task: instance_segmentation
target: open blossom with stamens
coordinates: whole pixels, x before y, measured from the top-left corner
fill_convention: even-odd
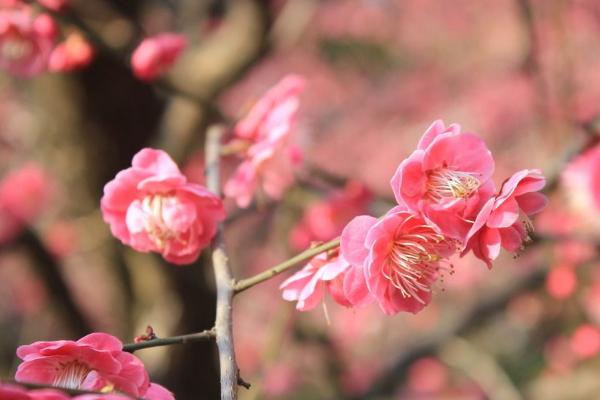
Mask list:
[[[477,205],[491,197],[495,189],[493,183],[490,179],[494,169],[494,161],[490,152],[481,138],[469,133],[462,133],[459,125],[453,124],[446,128],[442,121],[437,120],[429,127],[419,142],[416,150],[405,160],[401,163],[391,181],[391,185],[396,199],[400,205],[404,205],[415,213],[421,213],[425,219],[432,223],[446,236],[460,241],[464,240],[471,225],[464,216],[471,214]]]
[[[34,16],[29,7],[23,7],[0,10],[0,68],[5,70],[14,75],[29,77],[36,75],[46,70],[49,57],[52,50],[57,31],[56,25],[51,17],[45,14]]]
[[[456,244],[440,234],[421,217],[401,207],[395,207],[379,220],[368,216],[360,216],[351,221],[341,235],[341,254],[356,268],[363,271],[369,293],[376,299],[384,313],[391,315],[404,311],[415,313],[419,311],[431,301],[432,286],[444,272],[453,273],[447,259],[455,250]]]
[[[295,75],[288,75],[272,88],[260,99],[243,119],[239,121],[234,130],[235,138],[230,142],[231,147],[240,148],[243,160],[234,173],[224,186],[225,195],[235,199],[238,207],[247,207],[250,203],[259,186],[270,198],[281,199],[286,189],[294,183],[294,168],[302,159],[301,150],[292,143],[291,136],[296,120],[300,94],[304,87],[304,79]]]
[[[467,241],[463,254],[472,249],[475,256],[481,259],[491,268],[491,262],[498,257],[501,247],[512,252],[518,251],[528,238],[528,231],[533,228],[528,216],[540,212],[547,204],[546,196],[537,192],[544,187],[546,181],[540,170],[529,170],[525,169],[517,172],[504,182],[498,195],[489,199],[483,206],[477,215],[474,222],[467,235]]]
[[[151,389],[148,375],[142,362],[132,354],[122,351],[122,343],[116,338],[110,335],[102,333],[93,333],[75,341],[66,340],[54,341],[42,341],[22,346],[17,349],[17,354],[23,361],[18,368],[14,379],[20,382],[35,383],[55,386],[59,388],[107,392],[118,391],[138,397],[143,397],[153,400],[168,400],[174,397],[165,389]]]
[[[351,304],[345,297],[342,290],[339,289],[340,283],[338,280],[343,279],[343,274],[350,266],[344,259],[337,254],[324,252],[312,258],[304,268],[293,275],[281,284],[280,288],[283,292],[283,299],[290,301],[297,301],[296,308],[301,311],[307,311],[313,309],[322,301],[326,287],[336,302],[344,306],[350,306]]]
[[[215,235],[218,222],[224,219],[225,215],[222,200],[200,184],[189,183],[173,161],[164,151],[146,148],[137,153],[133,158],[132,167],[118,173],[115,179],[106,184],[101,204],[104,220],[110,225],[112,233],[124,243],[139,251],[160,253],[166,260],[175,264],[188,264],[194,262]]]

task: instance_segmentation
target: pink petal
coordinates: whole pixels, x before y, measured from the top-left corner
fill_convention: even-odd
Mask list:
[[[517,222],[512,226],[507,228],[499,229],[499,232],[501,236],[502,247],[511,252],[516,252],[522,246],[523,242],[527,235],[521,224]]]
[[[519,206],[517,202],[514,198],[510,197],[501,202],[498,206],[499,199],[496,202],[495,207],[492,211],[487,221],[486,225],[491,228],[505,228],[511,226],[518,219],[519,213]]]
[[[466,133],[457,134],[449,133],[444,133],[435,138],[435,139],[427,149],[423,159],[423,169],[427,171],[446,167],[456,171],[468,172],[474,175],[481,182],[487,181],[491,176],[494,170],[494,160],[490,152],[487,148],[483,140],[477,136]]]
[[[354,218],[347,224],[342,233],[341,238],[340,250],[343,258],[353,265],[361,265],[368,254],[368,250],[365,246],[365,239],[370,228],[377,223],[377,219],[371,216],[363,215]]]
[[[371,302],[373,298],[370,294],[366,283],[363,266],[352,265],[347,271],[344,277],[343,287],[345,296],[353,306],[363,306]]]
[[[548,198],[544,194],[536,192],[531,192],[533,193],[528,193],[518,196],[516,200],[521,208],[525,214],[530,215],[535,214],[543,210],[547,206],[548,202]]]

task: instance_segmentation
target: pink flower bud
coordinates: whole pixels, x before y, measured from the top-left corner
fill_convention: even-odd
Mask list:
[[[142,80],[151,81],[156,79],[173,65],[180,54],[187,44],[187,40],[183,35],[172,33],[164,33],[143,40],[135,50],[131,59],[131,63],[135,76]]]

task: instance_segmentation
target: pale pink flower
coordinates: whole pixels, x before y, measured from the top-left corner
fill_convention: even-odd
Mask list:
[[[37,389],[35,390],[29,390],[27,394],[31,400],[67,400],[72,398],[67,394],[56,390],[50,389]]]
[[[600,144],[586,151],[570,163],[561,174],[561,183],[564,187],[569,195],[569,199],[574,206],[579,209],[585,214],[589,213],[590,209],[595,210],[596,213],[600,212],[600,174],[597,173],[600,169]]]
[[[437,359],[432,357],[423,357],[414,362],[410,367],[407,378],[409,387],[413,393],[418,393],[422,394],[429,393],[438,393],[444,389],[449,383],[449,377],[448,368]]]
[[[12,384],[0,382],[0,399],[7,400],[31,400],[31,397],[28,395],[26,390],[18,386]]]
[[[343,189],[335,191],[329,194],[327,198],[310,205],[306,210],[300,222],[292,229],[290,241],[293,246],[298,250],[306,248],[313,242],[324,242],[332,239],[339,235],[347,223],[355,216],[365,212],[369,203],[372,198],[372,194],[365,186],[358,182],[354,181],[349,181]]]
[[[117,390],[136,396],[143,396],[147,391],[150,385],[149,378],[142,362],[132,354],[122,351],[122,343],[116,338],[110,335],[102,333],[93,333],[75,341],[65,340],[44,342],[43,341],[21,346],[17,349],[17,354],[23,361],[18,367],[15,377],[16,381],[51,385],[62,388],[98,391],[108,391]]]
[[[43,14],[34,17],[28,7],[0,10],[0,68],[6,70],[12,74],[27,77],[36,75],[45,71],[50,54],[52,50],[57,31],[56,25],[50,16]]]
[[[600,351],[600,329],[591,324],[582,324],[576,329],[571,337],[571,346],[575,354],[581,359],[587,359],[596,356]]]
[[[35,220],[46,207],[51,195],[52,189],[52,184],[47,174],[41,167],[34,164],[28,164],[18,169],[11,172],[0,181],[0,243],[12,239],[24,228]]]
[[[517,172],[504,182],[498,195],[489,199],[483,206],[477,215],[467,235],[465,248],[463,254],[469,250],[473,251],[474,255],[484,261],[491,268],[491,262],[497,258],[502,247],[509,251],[514,252],[522,248],[523,244],[528,238],[527,230],[533,229],[528,216],[539,212],[546,206],[548,201],[545,195],[537,192],[544,187],[546,181],[540,170],[529,170],[525,169]],[[520,216],[524,222],[518,221]]]
[[[184,35],[172,33],[162,33],[155,36],[144,39],[138,46],[132,54],[131,63],[134,74],[137,78],[147,81],[151,81],[156,79],[172,66],[176,61],[180,54],[187,45],[187,41]]]
[[[554,298],[559,300],[563,300],[573,295],[577,288],[577,278],[572,266],[554,266],[549,272],[546,278],[545,286],[548,293]]]
[[[94,56],[94,50],[90,43],[79,33],[73,33],[68,35],[65,41],[57,45],[53,50],[50,56],[48,67],[49,71],[62,72],[66,72],[76,70],[84,67],[90,64]]]
[[[395,207],[379,220],[368,216],[359,216],[349,223],[341,238],[341,253],[358,271],[362,268],[369,293],[378,301],[380,307],[386,314],[391,315],[404,311],[415,313],[419,311],[430,302],[433,285],[441,274],[447,270],[452,273],[451,266],[446,259],[455,251],[455,243],[440,234],[422,218],[401,207]]]
[[[160,385],[154,383],[150,383],[150,385],[145,393],[144,392],[143,399],[146,400],[175,400],[174,395],[168,390]],[[131,397],[120,394],[114,393],[110,393],[108,394],[99,395],[93,394],[89,394],[77,396],[72,399],[76,400],[131,400]]]
[[[301,311],[307,311],[313,309],[322,301],[325,289],[328,288],[330,283],[343,274],[349,265],[343,258],[337,255],[329,255],[326,253],[321,253],[311,259],[307,265],[301,270],[297,272],[281,284],[280,288],[283,292],[282,295],[285,300],[292,301],[297,301],[296,308]],[[345,307],[351,305],[344,297],[337,287],[334,290],[334,300]]]
[[[420,140],[416,150],[400,164],[391,181],[391,185],[397,202],[415,213],[421,213],[426,220],[434,224],[443,235],[460,241],[464,240],[470,226],[465,217],[472,214],[474,209],[494,193],[493,183],[490,179],[494,169],[494,161],[490,152],[481,138],[469,133],[462,133],[459,125],[453,124],[446,128],[443,122],[438,119],[429,127]]]
[[[235,199],[239,207],[248,207],[258,186],[269,196],[274,199],[281,199],[286,189],[294,183],[294,168],[301,160],[301,151],[291,143],[291,136],[296,120],[297,112],[299,105],[299,96],[304,86],[304,81],[300,76],[288,75],[272,88],[260,99],[243,119],[239,121],[234,130],[235,138],[231,141],[232,146],[242,148],[243,160],[232,176],[226,183],[224,189],[225,195]]]
[[[126,244],[141,252],[156,252],[161,254],[166,260],[175,264],[189,264],[197,259],[203,248],[207,247],[216,232],[218,222],[224,219],[225,214],[222,202],[219,197],[208,191],[204,186],[188,182],[171,158],[164,151],[144,148],[134,156],[131,167],[118,173],[115,179],[106,184],[101,204],[104,220],[110,225],[113,235]]]

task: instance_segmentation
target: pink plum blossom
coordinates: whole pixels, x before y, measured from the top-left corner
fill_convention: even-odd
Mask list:
[[[297,112],[299,105],[299,96],[304,86],[304,81],[301,77],[294,75],[288,75],[268,91],[254,106],[250,111],[234,128],[234,138],[231,143],[231,147],[241,147],[243,160],[225,185],[224,190],[225,195],[234,199],[239,207],[248,207],[258,186],[269,196],[274,199],[281,199],[286,189],[294,183],[294,167],[302,160],[301,151],[291,143],[291,136],[296,120]]]
[[[361,269],[364,276],[369,293],[376,299],[383,312],[390,315],[403,311],[416,313],[429,303],[431,299],[432,286],[443,272],[452,268],[446,259],[455,251],[456,244],[440,234],[421,217],[401,207],[395,207],[379,220],[368,216],[359,216],[352,220],[344,230],[341,237],[341,254],[357,271],[356,277],[360,277]],[[358,292],[364,292],[363,284],[357,278],[356,283]]]
[[[443,235],[460,241],[464,240],[471,224],[465,219],[477,206],[490,197],[494,191],[493,183],[490,179],[494,169],[494,161],[483,140],[474,134],[462,133],[459,125],[455,124],[446,127],[442,121],[436,120],[426,131],[420,140],[416,150],[400,164],[391,181],[391,185],[396,199],[400,205],[404,205],[413,212],[422,214],[424,219],[436,226]]]
[[[156,79],[173,65],[187,44],[185,36],[173,33],[162,33],[155,36],[144,39],[138,46],[132,54],[131,63],[134,74],[137,78],[147,81],[152,81]]]
[[[26,390],[16,385],[5,383],[0,382],[0,399],[9,400],[29,400],[32,398],[28,395]]]
[[[329,255],[326,253],[321,253],[311,259],[310,261],[304,268],[293,275],[281,284],[280,289],[283,290],[283,299],[290,301],[297,301],[296,308],[301,311],[307,311],[315,308],[323,299],[324,289],[329,287],[330,284],[343,275],[349,265],[343,258],[338,255]],[[342,291],[336,286],[332,294],[335,301],[344,306],[349,306],[351,305],[345,298]]]
[[[210,242],[216,232],[218,222],[224,219],[225,213],[221,199],[210,192],[202,185],[190,183],[165,151],[144,148],[134,156],[131,167],[118,173],[115,179],[106,184],[101,204],[104,219],[110,226],[112,233],[125,244],[141,252],[158,252],[169,262],[180,265],[194,262],[202,251]]]
[[[561,183],[564,187],[569,195],[569,199],[575,207],[580,209],[582,212],[587,213],[591,210],[595,210],[596,213],[600,212],[600,174],[597,173],[600,169],[600,144],[586,151],[570,163],[565,169],[561,175]]]
[[[511,252],[519,250],[528,238],[527,230],[532,229],[531,223],[528,217],[533,214],[540,212],[547,204],[546,196],[537,192],[544,187],[546,181],[540,170],[529,170],[525,169],[517,172],[504,182],[498,195],[489,199],[480,210],[466,237],[466,245],[463,254],[472,249],[475,256],[481,259],[491,268],[491,262],[497,258],[502,247]],[[524,219],[524,223],[519,221],[519,215]]]
[[[343,189],[332,192],[327,198],[309,206],[306,210],[301,220],[293,229],[291,233],[291,242],[294,247],[299,250],[308,247],[312,242],[327,241],[332,239],[339,235],[347,223],[355,216],[365,212],[373,194],[361,183],[354,181],[349,181]]]
[[[148,375],[142,362],[132,354],[122,351],[122,343],[116,338],[110,335],[102,333],[93,333],[75,341],[65,340],[45,342],[43,341],[21,346],[17,350],[17,354],[23,361],[18,367],[15,377],[17,381],[31,383],[46,384],[68,389],[79,389],[95,391],[109,391],[116,390],[135,396],[144,396],[149,390],[150,384]]]
[[[94,50],[90,43],[80,34],[76,33],[73,33],[68,35],[65,41],[57,45],[53,50],[50,56],[48,67],[50,71],[61,72],[66,72],[76,70],[84,67],[92,62],[94,55]]]
[[[40,166],[33,164],[28,164],[8,174],[0,181],[0,243],[12,239],[24,228],[38,217],[44,209],[50,199],[53,187],[47,174]]]
[[[52,50],[57,31],[56,25],[51,17],[45,14],[34,16],[28,7],[8,9],[0,10],[0,68],[5,70],[14,75],[29,77],[42,73],[46,70],[49,57]]]
[[[575,330],[571,338],[571,346],[575,354],[581,359],[587,359],[596,356],[600,351],[600,329],[591,324],[583,324]]]

